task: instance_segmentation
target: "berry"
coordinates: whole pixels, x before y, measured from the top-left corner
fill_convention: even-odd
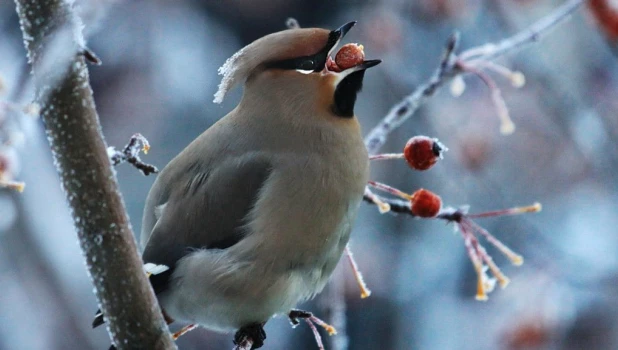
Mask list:
[[[336,72],[341,72],[342,70],[337,64],[331,57],[328,57],[327,60],[326,66],[329,71]]]
[[[361,45],[351,43],[345,45],[340,48],[335,57],[335,62],[338,67],[343,70],[353,67],[360,64],[364,61],[364,57],[363,46]]]
[[[431,168],[437,161],[443,157],[443,152],[448,149],[437,140],[439,139],[431,138],[424,136],[414,136],[406,144],[404,148],[404,157],[411,168],[422,171]]]
[[[424,189],[418,189],[411,197],[411,210],[414,215],[425,218],[431,218],[437,216],[440,211],[442,203],[440,197],[432,192]]]
[[[587,3],[590,11],[595,18],[600,28],[605,34],[611,43],[616,43],[618,40],[618,6],[616,6],[615,1],[609,0],[589,0]]]

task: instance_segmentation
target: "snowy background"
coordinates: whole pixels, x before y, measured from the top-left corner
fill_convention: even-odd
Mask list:
[[[375,207],[363,204],[350,245],[374,295],[362,301],[347,264],[341,264],[347,309],[347,331],[352,349],[618,349],[618,64],[618,60],[585,7],[543,40],[499,62],[526,74],[526,86],[515,90],[506,79],[495,76],[518,130],[510,137],[499,134],[499,123],[486,86],[473,76],[466,77],[467,88],[462,96],[454,99],[445,86],[407,124],[391,136],[383,152],[399,152],[408,138],[419,133],[438,138],[450,148],[443,161],[426,173],[413,172],[402,162],[382,162],[372,165],[372,178],[411,192],[422,186],[440,194],[446,205],[471,205],[471,213],[541,202],[544,209],[540,214],[479,220],[481,224],[526,258],[524,266],[515,268],[493,248],[489,251],[512,280],[509,287],[492,293],[488,302],[474,301],[476,277],[459,235],[441,221],[379,214]],[[359,22],[344,41],[363,43],[368,58],[381,58],[383,64],[367,73],[356,111],[366,133],[392,106],[430,76],[437,64],[446,39],[456,28],[462,33],[462,49],[497,40],[515,33],[558,6],[563,1],[487,0],[295,0],[165,1],[77,0],[89,46],[103,61],[102,67],[90,66],[91,83],[108,145],[122,147],[134,132],[147,136],[153,148],[143,159],[162,168],[194,138],[233,108],[242,93],[238,88],[219,106],[211,102],[219,80],[216,69],[239,48],[266,34],[285,28],[285,18],[295,17],[301,25],[334,28],[354,19]],[[18,124],[25,141],[13,158],[21,170],[15,177],[28,185],[23,195],[0,189],[0,349],[107,349],[109,342],[106,330],[89,328],[97,306],[40,121],[26,115]],[[0,0],[0,101],[25,105],[33,100],[33,89],[13,1]],[[126,164],[117,168],[119,182],[135,232],[140,232],[142,204],[155,176],[145,177]],[[293,330],[283,317],[268,322],[266,349],[316,349],[310,331],[304,324]],[[231,335],[220,335],[199,329],[178,340],[180,349],[231,349]],[[329,293],[302,307],[319,313]]]

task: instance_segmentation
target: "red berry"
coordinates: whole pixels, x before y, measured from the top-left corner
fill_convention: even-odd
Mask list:
[[[411,201],[411,210],[414,215],[425,218],[429,218],[437,216],[440,211],[442,203],[440,197],[432,192],[424,189],[418,189],[412,196]]]
[[[327,60],[326,66],[329,71],[337,72],[341,72],[342,70],[337,64],[331,57],[328,57]]]
[[[404,155],[407,162],[411,168],[418,170],[426,170],[432,167],[436,163],[438,159],[442,158],[442,154],[446,149],[437,139],[424,136],[414,136],[406,144],[404,148]]]
[[[361,45],[351,43],[345,45],[340,48],[335,57],[335,62],[338,67],[342,70],[350,68],[362,63],[364,61],[364,57],[363,46]]]
[[[590,11],[607,37],[612,43],[616,43],[618,40],[618,7],[614,1],[610,0],[589,0],[587,3]]]

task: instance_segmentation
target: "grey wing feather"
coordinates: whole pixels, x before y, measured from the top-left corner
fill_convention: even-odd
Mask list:
[[[242,157],[235,157],[224,161],[213,169],[199,169],[195,166],[189,171],[176,175],[177,179],[166,186],[155,184],[153,191],[163,187],[168,188],[172,185],[168,193],[155,193],[148,199],[147,210],[151,213],[145,213],[144,226],[152,224],[150,235],[142,233],[142,238],[148,237],[143,254],[143,261],[167,265],[173,270],[175,263],[193,249],[226,248],[236,243],[247,234],[244,230],[245,218],[253,206],[261,188],[271,172],[271,165],[267,158],[254,154],[248,154]],[[165,281],[172,271],[165,276],[161,276]],[[161,179],[168,182],[170,177]]]

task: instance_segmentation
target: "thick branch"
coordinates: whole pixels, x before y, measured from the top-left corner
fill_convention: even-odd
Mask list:
[[[42,106],[41,113],[52,151],[72,213],[80,242],[101,308],[107,319],[112,340],[119,349],[174,349],[175,345],[171,338],[143,269],[136,244],[108,157],[90,87],[88,71],[82,53],[81,23],[66,0],[16,0],[17,9],[29,58],[32,63],[38,103]]]

